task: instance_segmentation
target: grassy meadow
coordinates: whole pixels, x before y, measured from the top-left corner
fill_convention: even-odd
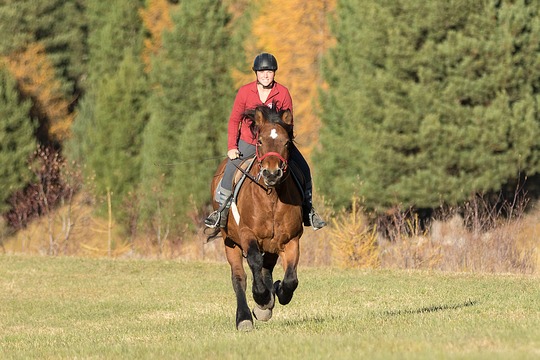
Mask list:
[[[1,255],[0,263],[0,359],[120,358],[139,359],[157,358],[162,359],[404,359],[536,359],[540,357],[540,278],[534,275],[474,274],[426,271],[339,269],[335,268],[302,267],[299,271],[300,285],[291,304],[286,306],[276,305],[273,318],[267,323],[256,322],[254,331],[248,333],[238,332],[234,327],[235,305],[228,266],[222,262],[102,259]],[[275,271],[276,278],[283,276],[280,268]]]

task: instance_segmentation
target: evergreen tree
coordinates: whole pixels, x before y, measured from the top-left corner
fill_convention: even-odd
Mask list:
[[[88,24],[88,84],[90,88],[104,77],[109,76],[117,71],[123,59],[127,47],[131,48],[134,54],[140,54],[142,50],[142,21],[139,15],[139,11],[145,4],[145,0],[118,0],[113,3],[105,2],[101,0],[86,0],[86,16]]]
[[[144,108],[144,101],[147,89],[146,78],[139,55],[142,48],[142,24],[138,12],[144,1],[119,0],[111,4],[96,0],[87,0],[86,5],[86,15],[88,23],[88,72],[85,95],[79,104],[79,111],[72,128],[73,135],[66,147],[69,157],[85,165],[87,175],[95,177],[95,191],[98,196],[105,196],[108,190],[113,193],[113,206],[118,220],[124,220],[120,205],[124,202],[128,193],[135,188],[139,179],[141,138],[147,117]]]
[[[15,79],[11,76],[5,67],[0,66],[0,212],[4,212],[7,208],[6,201],[12,193],[24,187],[32,175],[28,167],[28,162],[32,153],[36,148],[33,132],[35,128],[29,116],[31,104],[28,100],[22,100],[19,95]]]
[[[229,17],[221,1],[217,0],[181,2],[178,10],[171,15],[174,25],[172,31],[163,33],[163,48],[152,64],[151,76],[153,92],[149,103],[150,119],[145,131],[143,152],[144,156],[143,164],[142,193],[148,196],[144,202],[148,217],[152,216],[165,199],[174,204],[171,214],[185,214],[190,206],[189,198],[198,206],[209,200],[209,185],[218,161],[204,161],[225,153],[226,145],[227,120],[234,97],[232,82],[229,74],[231,57],[230,39],[227,29]]]
[[[87,26],[86,32],[87,34],[88,54],[86,79],[82,85],[86,90],[82,99],[78,104],[78,113],[72,127],[73,137],[66,145],[68,156],[73,160],[84,163],[88,153],[93,148],[94,144],[90,142],[89,136],[95,129],[94,108],[99,106],[96,102],[104,80],[114,75],[118,70],[126,52],[129,48],[133,55],[140,53],[142,44],[141,22],[138,16],[138,10],[144,4],[144,0],[138,0],[134,2],[129,0],[120,0],[110,3],[99,0],[86,0],[84,9]]]
[[[78,84],[84,71],[83,59],[85,58],[86,48],[84,38],[85,19],[83,15],[84,10],[81,0],[42,0],[38,2],[31,0],[6,1],[0,4],[0,32],[6,36],[0,37],[0,54],[7,55],[24,51],[30,44],[39,43],[44,47],[49,58],[55,67],[58,78],[62,81],[63,95],[68,98],[72,98],[78,91]]]
[[[1,2],[0,6],[0,31],[6,35],[0,38],[0,56],[7,58],[10,69],[19,83],[19,88],[22,94],[33,101],[32,114],[33,118],[39,121],[40,127],[36,135],[41,143],[62,142],[69,133],[69,129],[72,122],[72,107],[79,93],[79,82],[84,71],[85,45],[83,29],[85,25],[81,0],[44,0],[37,3],[29,0]]]
[[[83,84],[86,89],[84,96],[78,104],[78,112],[72,128],[73,138],[66,144],[67,154],[71,159],[83,163],[96,144],[90,142],[91,135],[96,129],[95,108],[101,106],[97,103],[98,99],[105,100],[100,94],[105,81],[116,74],[127,52],[132,52],[129,56],[133,58],[140,53],[142,43],[141,22],[138,16],[138,9],[137,4],[142,5],[144,1],[140,0],[135,3],[128,0],[122,0],[116,1],[112,4],[98,0],[86,0],[85,5],[85,16],[88,26],[87,30],[88,42],[87,81]]]
[[[325,59],[325,76],[331,88],[321,95],[324,128],[320,136],[324,151],[319,153],[317,163],[324,178],[320,183],[323,191],[339,205],[346,205],[353,191],[362,195],[368,207],[382,211],[394,205],[434,208],[441,204],[457,204],[477,192],[497,191],[516,178],[520,172],[531,175],[539,172],[538,149],[539,122],[538,97],[540,76],[539,55],[540,46],[539,3],[526,1],[472,2],[466,0],[422,2],[366,1],[360,6],[357,1],[343,0],[338,3],[338,20],[333,28],[338,42]]]
[[[143,131],[147,118],[144,106],[147,89],[147,84],[144,76],[142,61],[127,51],[117,73],[108,78],[103,79],[99,87],[100,91],[96,93],[95,106],[92,113],[93,123],[93,129],[87,134],[89,147],[85,149],[86,164],[95,176],[96,191],[98,195],[105,195],[109,190],[113,195],[113,207],[118,220],[123,220],[122,203],[126,201],[129,192],[134,190],[139,180],[140,170],[140,153]]]
[[[54,67],[45,51],[44,47],[39,43],[29,44],[25,50],[19,53],[13,54],[7,58],[7,64],[11,73],[13,74],[17,81],[19,90],[24,97],[32,99],[33,105],[31,111],[31,116],[39,121],[40,126],[37,132],[38,141],[42,143],[48,143],[52,140],[61,141],[67,138],[74,115],[70,111],[70,101],[67,101],[63,94],[62,88],[62,84],[57,75]]]

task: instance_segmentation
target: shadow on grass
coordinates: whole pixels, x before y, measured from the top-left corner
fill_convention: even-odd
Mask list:
[[[430,306],[417,309],[396,310],[392,310],[384,311],[382,315],[389,316],[394,316],[414,314],[419,314],[430,313],[449,310],[454,310],[474,306],[480,303],[476,300],[467,300],[466,302],[457,304],[437,305]]]
[[[329,320],[335,320],[335,316],[331,316],[327,318],[319,316],[309,317],[311,316],[303,316],[303,317],[296,319],[289,320],[285,320],[284,319],[283,324],[287,326],[304,326],[308,324],[312,324],[314,325],[321,324]]]

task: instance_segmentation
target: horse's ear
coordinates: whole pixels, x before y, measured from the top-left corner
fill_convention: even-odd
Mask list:
[[[294,124],[293,123],[293,117],[292,112],[288,109],[284,111],[282,115],[282,120],[285,124],[290,125]]]
[[[265,123],[265,119],[261,110],[256,108],[254,116],[255,124],[260,127],[261,126]]]

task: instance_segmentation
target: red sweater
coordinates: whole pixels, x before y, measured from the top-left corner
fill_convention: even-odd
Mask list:
[[[243,86],[239,89],[234,102],[228,125],[228,146],[227,150],[237,149],[239,139],[251,144],[255,145],[256,141],[249,128],[250,120],[246,118],[242,115],[246,110],[253,109],[257,106],[262,104],[257,89],[257,82],[255,81]],[[278,111],[288,109],[292,112],[293,110],[292,100],[288,90],[285,86],[279,84],[274,81],[274,85],[267,99],[263,104],[270,107],[274,105]],[[240,121],[241,123],[240,133],[238,132]]]

